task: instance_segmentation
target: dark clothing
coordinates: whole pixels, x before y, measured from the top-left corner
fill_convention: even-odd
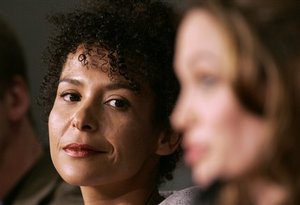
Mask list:
[[[49,154],[45,154],[34,166],[26,175],[7,197],[3,201],[3,205],[72,205],[84,205],[83,201],[79,187],[72,186],[64,182],[60,177],[53,166],[52,162],[50,158]]]

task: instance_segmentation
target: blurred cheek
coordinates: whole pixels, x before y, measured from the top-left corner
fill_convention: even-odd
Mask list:
[[[9,124],[7,115],[7,110],[5,109],[6,107],[2,103],[0,100],[0,149],[2,149],[2,146],[5,146],[6,142],[10,139],[14,140],[13,139],[12,137],[8,137],[9,129]]]
[[[228,113],[228,118],[224,119],[223,128],[222,128],[220,124],[219,137],[215,138],[212,142],[217,161],[223,161],[222,174],[225,177],[232,178],[240,176],[244,174],[250,170],[255,168],[259,162],[265,157],[263,153],[267,152],[267,146],[266,136],[264,132],[264,123],[254,118],[254,120],[249,114],[237,108]]]
[[[226,102],[226,98],[221,101],[216,101],[213,103],[207,104],[207,109],[203,109],[202,113],[205,117],[202,121],[203,125],[202,129],[199,129],[199,133],[195,133],[195,135],[202,136],[202,140],[207,144],[208,148],[208,152],[206,157],[203,162],[203,170],[198,169],[204,173],[208,173],[206,177],[213,176],[214,171],[216,175],[221,174],[217,172],[226,172],[226,167],[231,164],[231,160],[240,163],[240,162],[235,160],[243,151],[244,147],[243,143],[241,143],[243,136],[241,136],[241,132],[238,130],[242,129],[240,114],[238,108],[233,104]],[[196,141],[191,143],[197,143]],[[201,162],[198,164],[201,165]]]
[[[187,114],[188,112],[187,107],[188,109],[188,100],[186,90],[181,88],[180,94],[176,102],[176,105],[171,117],[171,121],[172,125],[175,129],[180,130],[182,131],[185,127],[187,122],[186,119]]]

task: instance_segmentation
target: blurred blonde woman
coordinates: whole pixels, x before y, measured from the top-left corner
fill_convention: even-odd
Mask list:
[[[193,4],[184,16],[179,29],[177,37],[175,60],[175,71],[181,85],[181,93],[172,117],[173,126],[184,134],[183,145],[185,152],[185,161],[192,169],[194,181],[202,188],[196,194],[192,194],[185,190],[170,197],[162,204],[287,204],[300,204],[300,156],[299,152],[300,142],[300,70],[299,66],[300,52],[300,1],[296,0],[277,1],[273,0],[235,0],[219,1],[199,1]]]

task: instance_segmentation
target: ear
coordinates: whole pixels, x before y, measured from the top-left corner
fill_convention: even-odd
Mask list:
[[[16,122],[21,120],[22,118],[26,116],[29,109],[30,99],[29,100],[28,88],[26,83],[24,79],[20,76],[15,76],[12,80],[11,84],[10,85],[5,92],[4,101],[5,102],[8,115],[8,119],[12,122]]]
[[[168,129],[161,132],[159,137],[158,142],[156,153],[158,155],[162,156],[171,154],[177,149],[181,142],[181,136],[180,134],[175,132],[172,128],[168,128]]]

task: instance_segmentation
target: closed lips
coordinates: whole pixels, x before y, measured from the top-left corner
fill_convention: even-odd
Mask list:
[[[85,144],[81,144],[73,143],[68,145],[64,147],[63,146],[63,150],[69,155],[75,157],[85,157],[97,154],[105,153],[105,151],[99,150],[96,148],[92,146]]]

